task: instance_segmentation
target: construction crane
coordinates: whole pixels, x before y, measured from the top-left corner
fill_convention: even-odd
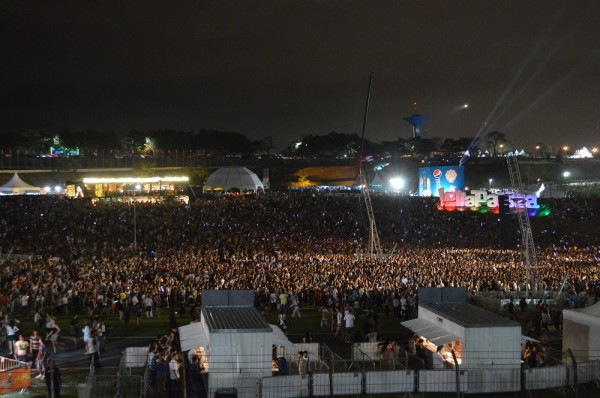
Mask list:
[[[513,202],[516,203],[517,209],[516,213],[518,218],[522,241],[521,247],[525,258],[527,286],[526,295],[530,299],[530,289],[537,291],[541,288],[539,272],[532,231],[528,214],[525,204],[525,200],[522,187],[522,183],[517,156],[507,156],[507,162],[511,185],[513,192]]]
[[[372,257],[377,256],[382,256],[383,253],[381,247],[378,232],[371,199],[368,184],[362,164],[364,153],[364,139],[369,106],[373,73],[371,73],[369,79],[369,83],[363,121],[360,152],[357,161],[357,179],[356,179],[361,191],[368,218],[369,228],[368,254]]]

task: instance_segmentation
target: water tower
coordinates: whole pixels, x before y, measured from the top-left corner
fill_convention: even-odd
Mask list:
[[[416,138],[420,138],[421,133],[420,132],[420,128],[429,118],[428,116],[424,115],[417,114],[413,114],[413,115],[405,117],[403,119],[413,126],[413,138],[418,139]]]

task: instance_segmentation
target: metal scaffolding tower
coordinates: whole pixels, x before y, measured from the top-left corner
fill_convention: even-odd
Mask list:
[[[360,187],[360,188],[366,209],[369,223],[369,235],[368,254],[371,256],[382,256],[382,252],[374,214],[368,185],[362,165],[364,153],[364,140],[369,108],[373,73],[371,73],[369,77],[369,82],[362,127],[360,151],[357,161],[357,170],[356,181]]]
[[[530,290],[537,291],[541,289],[539,272],[532,231],[523,193],[521,177],[517,157],[515,156],[507,156],[507,162],[511,185],[514,191],[513,196],[513,200],[516,204],[517,208],[516,212],[520,226],[522,243],[521,246],[525,258],[527,287],[527,299],[530,295]]]
[[[360,174],[360,181],[363,198],[367,212],[369,224],[369,234],[368,253],[371,257],[376,256],[380,256],[383,254],[380,243],[376,222],[373,210],[372,205],[370,194],[367,182],[363,171],[361,169]]]

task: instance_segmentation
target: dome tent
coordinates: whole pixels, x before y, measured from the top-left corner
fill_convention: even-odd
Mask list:
[[[255,192],[264,190],[264,187],[262,183],[255,173],[244,167],[224,167],[220,168],[210,175],[203,187],[203,192],[229,192],[233,191],[244,192],[251,191]]]

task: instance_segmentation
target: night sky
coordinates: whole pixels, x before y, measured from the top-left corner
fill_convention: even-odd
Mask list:
[[[272,137],[276,150],[305,135],[335,132],[360,134],[370,71],[375,72],[366,138],[377,142],[409,137],[412,129],[401,117],[412,114],[415,101],[418,112],[431,117],[424,127],[425,137],[465,137],[498,129],[519,146],[530,147],[539,142],[577,147],[597,145],[600,133],[600,2],[594,0],[434,1],[254,1],[95,1],[2,1],[0,8],[0,130],[11,132],[34,129],[46,132],[66,128],[76,131],[88,129],[121,131],[171,129],[196,131],[202,128],[241,132],[254,140]]]

